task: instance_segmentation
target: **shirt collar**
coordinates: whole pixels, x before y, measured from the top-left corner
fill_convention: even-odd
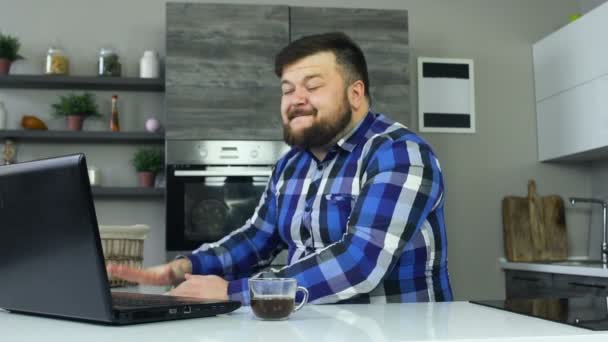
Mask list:
[[[366,116],[359,122],[355,128],[354,128],[337,142],[337,146],[349,152],[352,152],[356,146],[360,143],[365,141],[366,134],[372,125],[375,120],[375,116],[372,112],[368,112]]]

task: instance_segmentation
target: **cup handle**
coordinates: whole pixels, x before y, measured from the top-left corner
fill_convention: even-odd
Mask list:
[[[304,296],[301,303],[296,306],[293,312],[295,312],[299,310],[307,303],[309,295],[309,293],[307,289],[301,286],[298,286],[296,290],[296,294],[298,291],[302,291]]]

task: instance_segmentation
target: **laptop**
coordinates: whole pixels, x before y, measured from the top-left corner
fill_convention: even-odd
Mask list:
[[[4,166],[0,166],[0,308],[13,312],[119,325],[210,316],[232,312],[240,307],[240,301],[207,301],[191,298],[160,295],[111,292],[107,277],[94,205],[88,177],[85,155],[77,154]]]

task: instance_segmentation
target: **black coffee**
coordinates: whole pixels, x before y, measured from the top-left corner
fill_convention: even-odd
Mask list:
[[[253,297],[251,300],[251,307],[255,315],[263,319],[273,320],[284,319],[292,313],[294,309],[294,299],[291,297],[280,296],[272,297]]]

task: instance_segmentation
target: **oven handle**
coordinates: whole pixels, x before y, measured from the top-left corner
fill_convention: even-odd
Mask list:
[[[249,171],[243,170],[238,171],[222,170],[215,171],[199,170],[174,170],[174,176],[179,177],[197,176],[198,177],[231,177],[235,176],[264,177],[268,177],[272,175],[272,170],[253,170]]]

